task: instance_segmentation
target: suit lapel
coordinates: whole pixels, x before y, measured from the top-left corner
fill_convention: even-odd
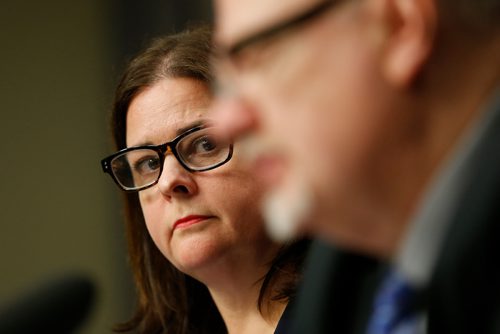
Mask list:
[[[378,282],[379,276],[379,263],[373,259],[341,251],[318,241],[313,244],[306,264],[304,278],[297,297],[296,306],[292,311],[293,327],[292,333],[341,333],[345,334],[363,332],[374,289]]]
[[[458,209],[452,219],[449,232],[443,246],[429,289],[429,333],[496,333],[500,328],[493,326],[499,326],[500,276],[500,103],[494,105],[493,115],[469,161],[466,184],[460,198]]]

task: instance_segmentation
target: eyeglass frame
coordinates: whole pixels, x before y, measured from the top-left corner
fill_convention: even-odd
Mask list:
[[[143,145],[125,148],[114,153],[101,160],[101,165],[103,172],[109,174],[113,180],[119,187],[121,189],[126,192],[137,192],[151,187],[157,184],[162,174],[165,157],[168,153],[172,154],[183,168],[190,172],[201,172],[211,170],[217,168],[226,163],[232,158],[233,152],[233,142],[229,146],[228,156],[222,161],[214,165],[204,168],[198,169],[194,169],[188,166],[183,160],[179,154],[176,147],[181,140],[193,133],[208,128],[204,125],[200,125],[192,128],[182,133],[169,142],[157,145]],[[160,160],[160,170],[157,178],[155,181],[148,185],[132,189],[126,189],[118,180],[111,166],[111,162],[116,157],[132,151],[143,150],[148,149],[158,153]]]
[[[341,1],[337,0],[325,0],[308,9],[304,12],[278,23],[245,37],[231,45],[226,47],[220,46],[218,52],[215,53],[229,58],[237,56],[240,53],[245,49],[281,34],[286,31],[307,23],[315,18],[320,16],[329,9]]]

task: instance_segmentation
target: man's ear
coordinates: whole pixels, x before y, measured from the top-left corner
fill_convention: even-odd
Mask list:
[[[385,13],[388,26],[386,27],[385,46],[382,65],[383,73],[389,82],[397,86],[402,87],[411,85],[418,74],[429,57],[432,50],[437,27],[436,8],[435,0],[385,0],[386,4]]]

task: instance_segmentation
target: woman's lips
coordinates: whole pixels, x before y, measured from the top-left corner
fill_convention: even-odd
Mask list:
[[[194,215],[189,215],[178,220],[174,223],[173,228],[174,230],[180,228],[185,228],[205,220],[211,218],[210,216]]]

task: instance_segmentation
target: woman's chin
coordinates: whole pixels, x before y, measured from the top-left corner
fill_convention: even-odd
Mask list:
[[[172,261],[179,270],[187,274],[196,278],[203,272],[208,271],[218,263],[224,255],[224,251],[222,245],[212,240],[189,240],[184,240],[181,245],[178,246],[176,250]]]

